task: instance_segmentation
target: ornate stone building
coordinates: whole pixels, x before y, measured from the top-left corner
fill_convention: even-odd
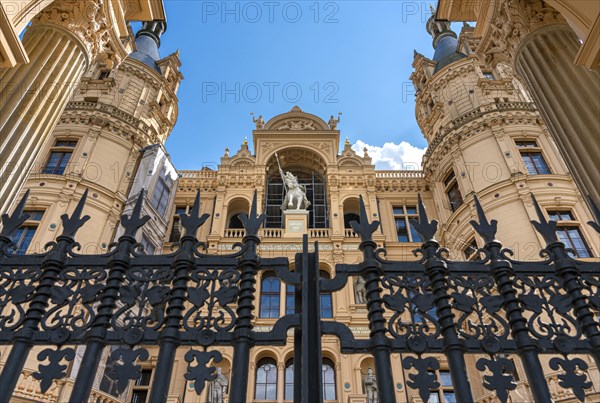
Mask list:
[[[293,263],[304,233],[319,244],[321,277],[334,277],[336,264],[361,262],[360,240],[349,224],[358,218],[359,194],[364,198],[369,219],[382,221],[373,239],[394,260],[414,260],[412,252],[422,241],[408,220],[416,217],[417,198],[420,193],[431,217],[441,222],[437,237],[455,259],[474,259],[483,242],[468,223],[476,217],[472,198],[477,194],[488,216],[499,221],[498,238],[517,252],[517,259],[534,260],[545,243],[528,222],[537,217],[529,195],[534,194],[548,216],[558,220],[559,238],[583,260],[600,257],[600,238],[584,224],[593,218],[563,156],[536,95],[507,58],[495,59],[479,52],[486,40],[467,24],[457,36],[447,22],[430,19],[427,24],[435,52],[431,58],[415,52],[411,77],[416,89],[416,118],[428,144],[422,171],[384,171],[375,169],[367,151],[355,153],[332,117],[328,122],[297,107],[265,122],[259,117],[249,145],[245,140],[236,152],[225,151],[217,170],[179,171],[177,176],[162,146],[177,119],[177,90],[181,78],[177,53],[160,59],[158,48],[166,26],[161,22],[146,23],[117,67],[104,59],[73,67],[84,70],[75,91],[60,113],[56,109],[58,125],[50,132],[24,185],[31,195],[26,209],[33,215],[13,237],[20,253],[36,251],[56,236],[60,215],[73,210],[75,201],[88,189],[86,212],[94,220],[77,233],[78,240],[89,253],[103,252],[120,233],[116,222],[121,213],[129,210],[141,189],[148,191],[143,210],[153,218],[138,239],[146,253],[169,253],[182,234],[179,214],[190,210],[198,189],[202,192],[201,214],[208,213],[210,217],[196,237],[207,244],[209,253],[219,254],[230,250],[245,234],[239,215],[248,212],[255,190],[261,211],[267,214],[259,249],[261,257],[287,256]],[[371,355],[343,355],[336,337],[323,336],[323,389],[326,402],[365,403],[372,394],[369,369],[375,367]],[[292,401],[293,346],[291,334],[286,347],[253,347],[248,395],[255,402]],[[359,280],[334,293],[321,295],[321,316],[347,325],[358,339],[370,337],[363,285]],[[227,401],[232,359],[231,348],[222,348],[221,377],[197,397],[192,383],[185,380],[185,348],[178,349],[168,401],[191,403]],[[268,270],[257,277],[254,326],[267,330],[282,316],[293,309],[294,295]],[[158,350],[150,348],[151,358],[143,363],[142,376],[120,395],[106,370],[111,364],[106,350],[94,385],[93,400],[107,403],[146,402]],[[43,395],[31,373],[37,364],[33,350],[16,392],[15,402],[62,402],[68,396],[80,361],[76,359],[66,379],[60,380]],[[280,169],[294,174],[306,191],[308,214],[293,225],[281,208],[285,193]],[[414,390],[407,388],[400,354],[391,355],[397,402],[422,402]],[[491,403],[496,398],[485,388],[474,359],[469,357],[467,370],[477,402]],[[454,391],[444,359],[437,374],[441,384],[429,402],[454,403]],[[517,388],[509,394],[513,402],[533,401],[520,361],[515,359]],[[556,402],[574,402],[574,394],[560,386],[556,370],[545,373]],[[600,401],[600,379],[595,364],[587,358],[593,386],[587,392],[590,401]],[[414,321],[423,320],[416,311],[409,313]],[[7,355],[2,351],[0,366]]]
[[[41,152],[42,146],[57,123],[84,75],[90,71],[97,75],[100,70],[108,71],[118,66],[136,47],[126,21],[137,20],[143,21],[166,20],[162,1],[148,0],[117,0],[113,1],[91,0],[19,0],[1,2],[0,9],[0,210],[6,211],[22,187],[25,179]],[[18,35],[27,27],[21,43]]]

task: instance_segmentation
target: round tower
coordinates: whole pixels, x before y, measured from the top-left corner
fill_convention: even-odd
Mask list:
[[[179,71],[180,63],[178,52],[163,58],[159,55],[160,37],[166,29],[166,22],[156,21],[143,24],[135,39],[134,50],[116,69],[99,59],[88,70],[78,84],[74,94],[42,149],[26,182],[25,190],[31,190],[26,210],[39,212],[37,221],[29,224],[36,229],[29,239],[14,239],[21,250],[40,251],[45,243],[55,238],[61,231],[61,215],[72,211],[85,190],[90,189],[85,211],[92,219],[78,232],[77,239],[83,246],[83,253],[104,252],[114,236],[117,223],[130,198],[133,182],[141,181],[137,172],[142,166],[146,171],[143,177],[153,178],[143,185],[150,192],[161,175],[168,183],[174,170],[149,169],[143,157],[151,151],[156,156],[156,147],[162,148],[177,119],[177,92],[182,76]],[[161,206],[156,206],[154,213],[159,216],[169,217],[169,212],[160,212]],[[167,153],[163,152],[159,155],[164,160]],[[161,246],[163,234],[157,234],[157,239],[161,239]],[[131,34],[125,41],[134,40]]]
[[[473,28],[465,24],[459,37],[452,31],[448,22],[437,21],[432,17],[427,23],[427,30],[433,37],[434,56],[429,58],[415,52],[411,78],[416,90],[416,119],[429,145],[423,160],[423,170],[431,186],[441,226],[441,243],[451,247],[455,259],[474,258],[473,252],[483,243],[468,222],[475,217],[473,195],[479,196],[488,217],[498,220],[498,237],[504,244],[518,252],[516,259],[527,260],[538,258],[538,252],[544,243],[528,221],[536,218],[529,194],[534,194],[550,217],[560,213],[559,232],[562,227],[566,245],[575,248],[580,257],[597,256],[598,237],[583,224],[591,217],[532,99],[515,76],[511,67],[505,63],[498,63],[493,67],[474,55],[472,50],[477,44]],[[568,239],[570,230],[574,239]]]

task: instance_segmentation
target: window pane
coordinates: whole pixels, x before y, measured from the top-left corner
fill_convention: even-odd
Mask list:
[[[393,214],[396,215],[402,215],[404,214],[403,207],[393,207]]]
[[[412,225],[409,224],[412,238],[412,242],[422,242],[422,239],[418,232],[414,229]]]
[[[416,207],[412,206],[406,206],[406,210],[407,214],[411,215],[415,215],[417,214],[417,210]]]
[[[429,399],[429,403],[438,403],[440,402],[438,392],[432,392]]]
[[[446,371],[440,371],[440,382],[443,388],[444,387],[452,387],[452,380],[450,374],[450,372]]]
[[[62,155],[62,153],[56,152],[52,152],[45,167],[43,171],[43,173],[48,174],[53,174],[57,166]]]
[[[457,401],[454,393],[452,392],[444,392],[444,397],[445,403],[456,403]]]

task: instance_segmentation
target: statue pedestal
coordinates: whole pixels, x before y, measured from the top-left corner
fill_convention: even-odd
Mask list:
[[[309,214],[308,210],[304,209],[297,210],[286,210],[283,212],[284,220],[284,229],[283,238],[297,238],[307,233],[308,227],[308,218]]]

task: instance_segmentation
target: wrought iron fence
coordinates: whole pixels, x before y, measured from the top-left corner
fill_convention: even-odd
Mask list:
[[[134,236],[150,217],[142,216],[143,191],[139,196],[132,214],[122,216],[121,224],[126,231],[105,255],[79,255],[75,235],[90,217],[83,215],[87,191],[71,216],[62,215],[63,231],[43,254],[16,255],[9,235],[28,219],[24,211],[27,193],[11,216],[3,214],[0,241],[0,344],[12,346],[0,377],[0,402],[9,401],[33,345],[47,346],[37,357],[40,363],[34,375],[44,392],[58,379],[66,377],[67,364],[75,358],[74,346],[85,345],[85,351],[69,401],[88,402],[104,347],[114,345],[110,375],[121,392],[140,375],[140,363],[149,359],[148,345],[160,347],[149,398],[150,402],[166,402],[177,348],[186,345],[187,380],[193,381],[196,393],[217,376],[212,363],[221,361],[221,354],[210,346],[233,346],[231,403],[246,402],[251,347],[261,345],[278,346],[287,343],[289,329],[294,329],[294,401],[322,402],[321,388],[309,387],[320,383],[321,366],[320,341],[324,333],[338,336],[343,354],[370,352],[374,357],[380,403],[396,402],[390,354],[403,353],[402,367],[409,373],[407,383],[425,402],[440,385],[434,371],[440,367],[439,356],[446,355],[458,402],[474,402],[465,356],[476,355],[475,369],[483,373],[483,385],[505,403],[514,385],[514,364],[505,354],[519,355],[536,402],[552,401],[539,356],[548,354],[550,367],[557,371],[561,386],[583,401],[592,384],[585,373],[588,364],[577,355],[590,354],[600,365],[600,327],[592,312],[600,309],[600,263],[575,260],[556,236],[556,222],[548,222],[534,199],[540,222],[532,222],[548,243],[541,262],[516,262],[496,238],[496,220],[488,221],[476,197],[479,222],[470,222],[486,242],[477,261],[452,261],[434,238],[438,223],[429,220],[419,197],[419,220],[412,223],[425,241],[415,252],[416,261],[389,262],[372,238],[380,222],[369,222],[361,197],[359,222],[351,223],[359,237],[363,260],[360,264],[337,264],[334,279],[318,278],[318,247],[310,254],[305,236],[303,252],[296,255],[296,272],[290,271],[287,258],[258,258],[259,230],[267,217],[257,214],[256,193],[249,215],[241,218],[246,231],[242,241],[230,255],[205,254],[206,245],[194,237],[208,215],[199,216],[199,193],[189,214],[179,215],[184,232],[174,253],[146,256]],[[370,334],[368,339],[355,338],[346,324],[319,319],[319,293],[339,291],[355,276],[364,277]],[[273,270],[284,283],[295,286],[295,312],[279,319],[270,331],[260,332],[253,329],[256,278],[259,270]],[[589,224],[600,232],[600,211],[595,210],[597,221]]]

